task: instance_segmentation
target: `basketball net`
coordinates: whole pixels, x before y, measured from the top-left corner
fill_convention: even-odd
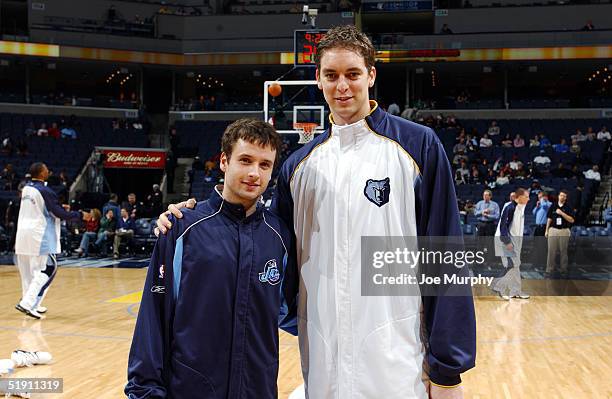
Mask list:
[[[294,129],[297,130],[300,138],[299,139],[298,144],[304,144],[310,142],[314,138],[314,134],[315,130],[318,125],[317,123],[307,122],[297,122],[293,124]]]

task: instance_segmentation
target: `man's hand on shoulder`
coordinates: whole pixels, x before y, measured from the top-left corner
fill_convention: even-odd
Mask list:
[[[195,208],[197,202],[194,197],[190,199],[176,204],[171,204],[168,206],[168,210],[159,215],[159,217],[156,223],[155,235],[159,237],[159,233],[165,234],[172,228],[172,224],[169,219],[169,216],[172,215],[179,219],[183,217],[183,215],[180,209],[185,208],[191,209]]]

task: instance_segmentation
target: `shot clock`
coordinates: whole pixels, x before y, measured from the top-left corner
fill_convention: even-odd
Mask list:
[[[294,30],[294,62],[295,66],[315,66],[315,55],[317,51],[317,46],[328,30],[312,29],[310,30]]]

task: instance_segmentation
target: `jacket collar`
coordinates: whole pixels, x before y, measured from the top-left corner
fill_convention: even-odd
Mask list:
[[[220,210],[225,215],[236,221],[249,222],[261,218],[264,208],[263,204],[259,200],[257,204],[255,212],[247,217],[246,214],[246,210],[242,205],[231,203],[223,199],[221,192],[221,185],[217,185],[212,191],[208,201],[211,207],[215,210]]]

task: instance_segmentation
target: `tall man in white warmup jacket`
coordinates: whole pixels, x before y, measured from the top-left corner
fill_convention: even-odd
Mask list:
[[[17,264],[20,273],[22,285],[22,298],[15,308],[33,318],[40,319],[46,310],[41,303],[57,271],[56,253],[61,253],[60,236],[60,220],[90,220],[90,214],[83,212],[69,212],[59,204],[57,196],[53,190],[45,185],[49,174],[48,167],[44,163],[38,162],[31,165],[30,172],[32,179],[23,189],[17,229],[15,249]]]
[[[311,399],[454,399],[463,397],[460,374],[474,366],[476,348],[474,308],[470,290],[463,296],[362,296],[361,288],[361,252],[361,236],[461,236],[457,205],[450,165],[439,140],[431,129],[388,114],[369,99],[368,90],[375,82],[374,49],[369,39],[352,25],[331,29],[319,44],[317,55],[317,80],[331,111],[331,128],[292,154],[282,167],[272,207],[294,230],[296,237],[297,263],[300,270],[299,302],[297,312],[301,360],[306,396]],[[158,226],[162,232],[168,227],[167,218],[160,218]],[[181,214],[174,206],[169,210],[176,215]]]

